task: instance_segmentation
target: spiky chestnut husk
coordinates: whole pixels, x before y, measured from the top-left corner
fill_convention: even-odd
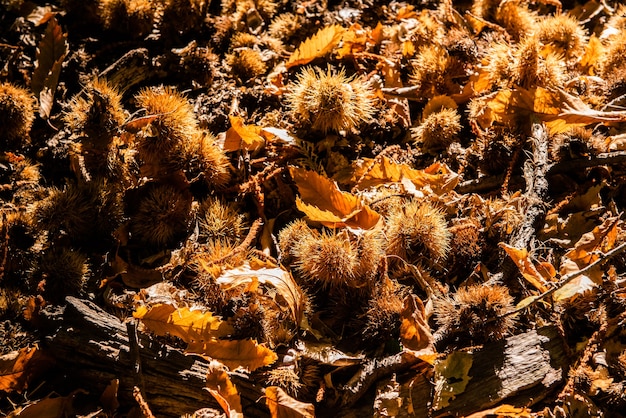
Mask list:
[[[86,87],[84,95],[74,97],[70,103],[70,109],[64,115],[64,119],[74,133],[80,136],[85,135],[87,141],[98,147],[103,149],[110,143],[118,129],[124,122],[126,116],[121,103],[121,94],[104,79],[96,79]]]
[[[191,104],[180,94],[169,87],[160,87],[156,88],[147,88],[143,90],[135,97],[139,106],[145,109],[146,113],[156,117],[150,124],[149,129],[145,129],[140,133],[138,147],[139,157],[149,163],[159,163],[179,156],[176,152],[180,150],[182,143],[193,140],[197,132],[197,124]]]
[[[6,237],[4,244],[11,250],[7,252],[3,261],[3,282],[6,284],[15,279],[17,284],[24,278],[32,267],[33,259],[33,255],[36,251],[32,248],[37,242],[39,237],[33,226],[32,218],[26,213],[22,211],[12,211],[4,210],[0,212],[0,233],[3,241]]]
[[[207,14],[210,3],[204,0],[168,0],[163,3],[162,15],[159,19],[159,28],[162,34],[165,39],[178,39],[181,34],[185,34],[197,32],[203,29],[204,18]]]
[[[307,225],[306,221],[300,219],[290,223],[279,232],[278,238],[281,261],[285,264],[291,264],[291,262],[294,258],[295,254],[294,250],[299,243],[304,240],[313,238],[313,232]]]
[[[450,230],[451,235],[450,250],[451,258],[448,264],[449,277],[461,276],[457,278],[462,281],[470,274],[477,263],[481,260],[485,243],[484,234],[481,230],[478,221],[470,219],[466,219],[451,227]]]
[[[0,134],[0,148],[7,150],[17,150],[22,148],[30,143],[30,138],[29,133],[35,117],[33,108],[34,104],[34,100],[30,92],[22,88],[7,82],[0,84],[0,125],[2,128]]]
[[[587,35],[586,31],[578,19],[566,14],[561,14],[553,16],[545,17],[539,21],[534,30],[534,36],[538,38],[541,43],[545,45],[549,45],[555,49],[554,53],[564,55],[567,60],[578,59],[584,51],[587,41]]]
[[[478,166],[483,173],[488,174],[501,174],[507,170],[511,162],[512,157],[519,140],[519,138],[502,129],[492,131],[488,131],[485,135],[478,138],[475,144],[476,153],[481,157],[478,160]],[[470,118],[474,116],[470,111]]]
[[[511,70],[511,82],[515,85],[530,89],[538,86],[545,87],[556,87],[563,86],[566,76],[565,65],[561,58],[553,53],[541,55],[542,45],[536,37],[529,36],[524,38],[517,44],[513,54],[513,58]]]
[[[388,219],[385,233],[387,238],[387,245],[386,252],[390,255],[395,255],[410,263],[414,263],[422,257],[436,262],[446,258],[450,244],[450,235],[445,218],[442,212],[427,201],[411,200],[390,215]]]
[[[81,295],[87,283],[88,277],[90,270],[86,255],[76,250],[65,247],[59,248],[52,248],[45,251],[36,263],[32,277],[36,283],[32,284],[44,289],[45,299],[58,302],[62,301],[66,296],[71,295],[76,296]]]
[[[101,0],[99,3],[99,13],[102,24],[105,29],[136,38],[147,36],[151,31],[155,20],[156,4],[148,0]]]
[[[22,155],[10,152],[0,153],[0,165],[6,167],[0,174],[0,184],[3,190],[0,193],[0,199],[7,201],[11,201],[17,206],[25,207],[33,203],[36,198],[37,191],[41,177],[38,165],[33,163],[27,158]]]
[[[369,86],[358,78],[346,77],[343,69],[337,74],[329,66],[325,72],[320,69],[306,68],[298,75],[297,82],[290,85],[286,96],[287,104],[294,118],[309,125],[314,129],[324,133],[355,129],[363,123],[370,121],[374,113],[373,96]]]
[[[188,193],[168,184],[148,183],[138,193],[138,203],[136,208],[129,208],[130,222],[129,229],[134,240],[158,248],[168,248],[174,246],[187,236],[191,214],[191,197]]]
[[[299,16],[292,13],[283,13],[277,16],[276,16],[269,26],[268,31],[269,35],[275,38],[283,40],[287,40],[296,34],[301,27],[302,23]]]
[[[198,224],[199,238],[202,242],[206,242],[214,240],[222,240],[234,244],[238,244],[244,236],[246,228],[244,215],[241,214],[232,203],[228,204],[216,198],[209,197],[201,203],[198,209],[197,220]]]
[[[243,82],[253,79],[262,75],[267,71],[267,66],[259,52],[250,48],[242,48],[232,53],[226,55],[226,62],[231,68],[234,74],[240,77]]]
[[[293,366],[281,366],[283,367],[278,367],[269,371],[264,375],[268,386],[277,386],[281,388],[291,396],[295,398],[298,397],[298,394],[303,385],[300,380],[300,376],[295,371]]]
[[[233,328],[232,338],[237,339],[242,339],[251,338],[261,342],[266,342],[267,338],[266,333],[267,329],[265,309],[254,294],[243,294],[241,303],[236,303],[235,308],[230,308],[235,312],[228,318],[228,322]]]
[[[367,344],[373,346],[385,343],[390,340],[397,340],[399,336],[401,321],[401,313],[404,307],[403,301],[405,294],[404,290],[395,282],[388,280],[378,286],[373,293],[373,297],[370,301],[366,313],[366,322],[362,332],[363,341]]]
[[[472,344],[480,344],[501,339],[510,334],[515,324],[513,316],[501,316],[513,309],[513,299],[504,285],[472,285],[460,289],[451,297],[436,299],[434,309],[436,321],[441,328],[440,332],[446,336],[459,338]]]
[[[410,80],[415,86],[419,87],[419,91],[423,94],[431,97],[438,94],[453,94],[457,92],[459,87],[453,80],[454,75],[458,75],[460,66],[456,59],[450,56],[447,50],[441,46],[434,44],[426,44],[419,49],[416,58],[412,63],[412,71],[410,75]]]
[[[438,112],[434,112],[428,115],[418,127],[412,129],[412,138],[417,144],[421,146],[424,152],[431,152],[435,153],[446,148],[457,139],[462,127],[459,114],[456,109],[451,109],[445,108]]]
[[[582,127],[578,127],[570,130],[570,131],[558,134],[552,138],[550,150],[552,159],[557,162],[580,158],[586,158],[594,156],[602,152],[606,151],[605,138],[601,135],[594,134],[592,130]]]
[[[190,180],[202,174],[206,183],[210,188],[219,190],[226,186],[230,178],[230,164],[224,152],[216,143],[216,137],[205,132],[200,132],[182,143],[182,157],[186,174]]]
[[[35,204],[32,214],[36,228],[47,231],[54,237],[67,236],[73,244],[93,246],[106,244],[107,239],[111,239],[111,234],[123,221],[122,204],[119,193],[114,185],[99,181],[94,181],[86,183],[69,184],[62,190],[51,188],[47,197]]]
[[[304,235],[291,250],[295,258],[294,265],[300,276],[310,283],[319,283],[326,288],[338,288],[354,285],[358,267],[358,251],[346,232],[334,233],[324,231],[317,236],[311,235]]]
[[[537,18],[538,18],[537,14],[529,9],[527,4],[523,2],[501,2],[496,11],[496,21],[501,24],[512,37],[517,40],[529,33],[536,26]]]

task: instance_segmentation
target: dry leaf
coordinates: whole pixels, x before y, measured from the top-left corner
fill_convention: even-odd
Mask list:
[[[490,417],[499,418],[530,418],[534,416],[531,410],[525,407],[516,407],[508,404],[504,404],[497,407],[475,413],[468,416],[465,418],[486,418]]]
[[[270,365],[276,361],[278,357],[273,351],[251,339],[245,340],[216,340],[190,343],[187,348],[186,352],[204,355],[221,362],[231,370],[241,367],[251,372],[261,367]]]
[[[244,149],[250,151],[255,151],[265,145],[265,139],[261,134],[262,128],[254,125],[245,125],[242,117],[230,115],[229,118],[231,126],[226,132],[223,148],[225,152],[237,151]]]
[[[368,39],[368,33],[360,24],[354,23],[348,30],[343,33],[342,39],[342,46],[339,48],[337,58],[341,59],[347,56],[351,56],[355,53],[361,52],[365,50]]]
[[[210,361],[206,382],[206,388],[220,405],[225,412],[228,418],[243,418],[242,406],[240,396],[235,386],[232,382],[226,370],[222,364],[216,361]]]
[[[550,280],[556,276],[556,272],[553,266],[548,263],[542,263],[536,266],[530,258],[528,251],[525,249],[519,249],[511,246],[505,243],[500,243],[499,246],[504,249],[509,256],[515,263],[526,280],[541,292],[547,291],[547,281]]]
[[[213,316],[211,312],[204,312],[200,310],[192,310],[186,307],[181,308],[177,308],[169,304],[158,304],[151,307],[143,306],[138,307],[133,314],[134,318],[140,319],[147,329],[159,336],[170,335],[178,337],[187,343],[207,341],[226,336],[232,334],[233,330],[227,323],[222,321],[219,317]]]
[[[269,386],[265,391],[266,403],[270,411],[272,418],[315,418],[315,408],[313,404],[301,402],[293,398],[286,393],[280,387],[274,386]]]
[[[53,103],[53,97],[57,86],[62,64],[68,52],[67,47],[67,35],[62,30],[56,19],[53,17],[49,21],[43,38],[37,50],[37,65],[32,76],[31,87],[34,94],[39,98],[40,116],[45,119],[49,118]]]
[[[286,64],[286,68],[288,69],[294,66],[307,64],[316,58],[321,57],[329,53],[332,49],[336,47],[341,39],[345,31],[346,30],[339,25],[333,25],[321,29],[316,33],[301,44],[296,51],[293,52]]]
[[[433,409],[438,410],[447,407],[456,396],[463,393],[471,377],[468,373],[472,366],[473,362],[472,354],[458,351],[450,354],[444,360],[440,361],[435,364],[435,392],[433,402]]]
[[[432,335],[426,319],[426,315],[424,306],[421,300],[414,295],[409,295],[404,300],[404,307],[401,313],[400,340],[404,347],[418,354],[431,354],[435,352],[434,343],[434,339]]]
[[[299,324],[302,317],[304,306],[303,293],[300,287],[295,281],[289,272],[283,268],[274,265],[251,261],[243,263],[243,265],[226,271],[216,279],[216,283],[220,285],[224,291],[243,285],[247,285],[251,283],[255,280],[264,285],[268,285],[272,286],[281,298],[273,298],[280,307],[285,305],[291,312],[295,323]]]
[[[25,347],[20,350],[9,353],[0,357],[0,391],[5,392],[11,392],[15,391],[20,392],[27,388],[29,383],[36,373],[43,371],[48,362],[36,347]]]
[[[115,412],[120,405],[118,399],[119,379],[112,379],[109,385],[105,389],[99,399],[100,403],[106,411],[111,413]]]
[[[375,227],[380,219],[380,215],[361,202],[360,198],[349,193],[340,191],[336,183],[329,179],[320,175],[315,172],[293,167],[290,167],[290,172],[300,194],[296,202],[297,208],[306,214],[311,221],[319,222],[326,226],[331,228],[348,226],[353,228],[370,229]]]
[[[48,397],[35,402],[27,406],[20,410],[15,411],[7,416],[10,418],[58,418],[75,416],[72,405],[76,394],[81,393],[88,393],[79,389],[64,397]]]

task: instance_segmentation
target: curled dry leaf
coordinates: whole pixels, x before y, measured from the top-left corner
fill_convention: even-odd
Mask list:
[[[228,418],[243,418],[242,406],[240,396],[235,386],[232,382],[227,371],[222,364],[216,361],[210,361],[209,366],[206,383],[206,388],[220,405],[225,412]]]
[[[251,372],[261,367],[270,365],[276,361],[278,357],[273,351],[261,344],[259,344],[254,340],[249,339],[245,340],[216,340],[190,343],[187,348],[187,353],[193,353],[207,356],[220,362],[227,366],[231,371],[241,367]]]
[[[414,295],[409,295],[404,300],[404,307],[401,314],[400,338],[404,347],[409,350],[415,355],[421,358],[421,355],[426,355],[427,360],[429,354],[435,353],[434,340],[426,319],[426,315],[424,306],[421,300]]]
[[[254,125],[245,125],[242,117],[230,115],[229,118],[231,126],[226,132],[223,148],[225,152],[238,151],[244,149],[250,151],[254,151],[264,146],[265,140],[263,136],[261,136],[262,128]]]
[[[544,262],[536,264],[531,260],[528,251],[524,248],[521,249],[513,247],[505,243],[500,243],[500,245],[516,264],[522,275],[527,281],[541,292],[545,292],[547,289],[547,283],[556,277],[556,273],[555,269],[550,263]]]
[[[34,376],[44,370],[47,366],[48,362],[39,349],[35,347],[25,347],[20,350],[1,356],[0,357],[0,392],[11,392],[15,391],[20,392],[27,388],[29,383]]]
[[[328,227],[348,227],[366,229],[372,229],[377,225],[380,219],[380,215],[363,203],[359,197],[340,190],[335,182],[314,172],[290,166],[290,172],[300,194],[296,201],[297,208],[306,214],[309,219],[314,222],[319,222]]]
[[[286,64],[286,68],[288,69],[295,66],[307,64],[316,58],[324,56],[333,50],[339,43],[345,30],[339,25],[333,25],[321,29],[316,33],[301,44],[296,51],[293,52]]]
[[[315,409],[313,404],[301,402],[289,396],[282,388],[275,386],[271,386],[265,389],[266,402],[271,414],[271,418],[315,418]]]

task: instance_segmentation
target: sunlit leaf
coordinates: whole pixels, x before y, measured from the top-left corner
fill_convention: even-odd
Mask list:
[[[525,407],[516,407],[508,404],[504,404],[497,407],[482,411],[471,414],[465,418],[491,418],[489,417],[498,418],[530,418],[534,416],[531,410]]]
[[[409,295],[404,300],[404,306],[401,315],[400,338],[402,345],[409,350],[423,354],[435,353],[434,340],[426,319],[426,315],[424,306],[421,300],[417,297],[413,295]]]
[[[331,180],[312,171],[290,167],[290,172],[300,194],[296,202],[297,208],[306,214],[311,221],[319,222],[328,227],[339,227],[346,226],[355,228],[370,229],[378,224],[380,215],[363,203],[360,198],[347,192],[340,191],[336,183]]]
[[[447,356],[444,360],[440,361],[435,364],[435,392],[433,402],[433,406],[434,410],[439,410],[450,405],[450,402],[458,395],[463,393],[470,379],[469,372],[473,363],[473,359],[472,354],[463,352],[456,351]]]
[[[216,361],[210,361],[206,382],[206,388],[220,405],[225,412],[228,418],[243,418],[242,406],[240,396],[235,386],[232,382],[227,371],[222,364]]]
[[[145,306],[139,306],[133,314],[133,317],[140,319],[147,329],[159,336],[170,335],[178,337],[188,343],[196,343],[210,340],[232,334],[233,330],[227,323],[222,321],[219,317],[213,316],[211,312],[204,312],[200,310],[192,310],[188,307],[178,308],[169,304],[157,304],[151,307]]]
[[[342,38],[342,44],[337,53],[337,58],[341,59],[345,57],[365,50],[368,37],[368,33],[359,23],[354,23],[349,29],[344,32]]]
[[[337,46],[345,30],[339,25],[331,25],[320,30],[301,44],[296,51],[293,52],[286,64],[286,68],[288,69],[294,66],[307,64],[316,58],[322,57],[327,54]]]
[[[293,398],[286,393],[279,387],[275,386],[271,386],[265,389],[265,399],[272,418],[315,418],[315,409],[313,404],[301,402]]]
[[[555,267],[550,268],[548,263],[539,265],[537,265],[531,260],[528,252],[525,248],[521,249],[513,247],[505,243],[499,243],[500,247],[504,249],[509,256],[515,263],[519,269],[523,277],[531,284],[541,292],[547,291],[546,282],[551,279],[556,275]]]
[[[265,144],[265,140],[261,134],[262,128],[254,125],[245,125],[242,117],[230,115],[229,118],[231,126],[226,132],[223,148],[226,152],[243,150],[254,151],[260,148]]]
[[[186,352],[204,355],[221,362],[231,370],[241,367],[251,372],[261,367],[270,365],[276,361],[278,357],[273,351],[251,339],[244,340],[216,340],[201,342],[193,342],[188,345]]]

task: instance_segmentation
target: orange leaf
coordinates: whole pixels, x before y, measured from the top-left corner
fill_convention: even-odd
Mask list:
[[[235,386],[232,382],[226,370],[222,364],[216,361],[210,361],[206,382],[206,388],[220,405],[225,412],[228,418],[243,418],[242,407],[240,397]]]
[[[199,354],[207,356],[219,361],[232,370],[241,367],[251,372],[261,367],[269,365],[275,362],[278,357],[273,351],[263,345],[259,344],[253,340],[249,339],[247,340],[216,340],[190,343],[187,348],[186,352]]]
[[[337,58],[341,59],[347,56],[353,55],[356,52],[361,52],[365,50],[368,38],[367,33],[358,23],[355,23],[342,35],[342,46],[338,52]]]
[[[580,61],[580,65],[585,71],[589,75],[594,75],[598,66],[601,61],[601,58],[604,52],[604,48],[599,38],[594,34],[592,34],[585,48],[585,51]]]
[[[151,307],[143,306],[139,306],[133,314],[133,317],[140,319],[145,326],[151,331],[159,336],[163,336],[169,334],[180,338],[187,343],[207,341],[232,334],[233,330],[227,323],[222,321],[219,317],[214,316],[209,312],[204,312],[200,310],[192,310],[186,307],[181,308],[177,308],[169,304],[158,304]]]
[[[434,339],[430,331],[426,318],[425,308],[421,300],[417,297],[413,295],[409,295],[404,300],[404,307],[401,314],[400,338],[403,346],[414,352],[421,352],[418,354],[430,354],[435,352],[434,343]]]
[[[226,135],[223,147],[224,151],[228,152],[233,151],[237,151],[243,149],[251,151],[254,151],[260,148],[265,144],[265,140],[261,134],[262,127],[251,125],[245,125],[241,117],[231,115],[229,118],[231,124],[231,128],[226,131]]]
[[[311,37],[304,41],[290,57],[286,64],[286,68],[288,69],[294,66],[307,64],[316,58],[324,56],[337,46],[345,30],[339,25],[333,25],[321,29]]]
[[[271,386],[265,389],[266,403],[270,411],[272,418],[315,418],[315,409],[313,404],[301,402],[293,398],[286,393],[279,387],[275,386]]]
[[[40,351],[35,347],[30,348],[26,347],[18,351],[15,351],[0,357],[0,391],[7,392],[17,391],[20,392],[27,388],[29,383],[35,374],[43,370],[47,362]]]
[[[574,246],[574,248],[567,252],[564,256],[579,264],[581,268],[597,260],[599,256],[597,252],[605,252],[612,249],[617,237],[617,226],[619,222],[619,217],[613,217],[605,220],[601,225],[597,226],[591,231],[584,234],[582,236]]]
[[[525,248],[521,249],[516,248],[504,243],[500,243],[499,246],[505,250],[518,267],[521,273],[526,280],[541,292],[547,291],[546,283],[546,279],[539,271],[537,267],[530,258],[528,252]],[[553,278],[556,273],[553,267],[551,270],[542,264],[541,267],[542,271],[553,276],[549,278]]]
[[[290,173],[298,188],[300,196],[296,201],[297,208],[308,216],[311,221],[320,222],[327,227],[341,227],[346,226],[354,228],[370,229],[376,226],[380,219],[380,215],[362,203],[360,198],[349,193],[340,191],[335,182],[312,171],[290,167]]]
[[[37,51],[37,65],[33,73],[31,84],[31,88],[34,94],[39,98],[40,104],[40,115],[47,120],[50,114],[53,102],[53,96],[57,86],[62,64],[67,54],[67,35],[63,33],[61,27],[53,16],[49,21],[43,38],[39,44]]]

